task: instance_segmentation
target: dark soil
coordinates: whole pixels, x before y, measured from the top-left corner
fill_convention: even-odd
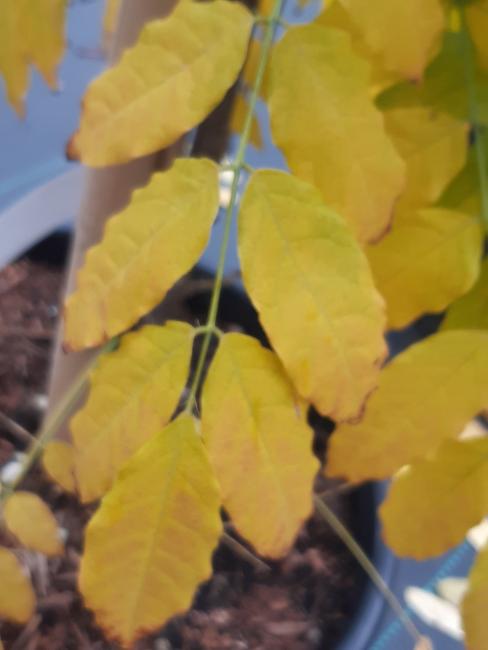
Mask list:
[[[355,611],[365,581],[354,560],[326,524],[314,517],[301,533],[293,550],[283,561],[269,564],[269,570],[261,570],[227,546],[221,545],[214,556],[214,577],[199,590],[192,609],[184,616],[174,619],[160,633],[140,642],[136,650],[218,650],[278,650],[333,649]],[[26,436],[12,425],[9,418],[34,432],[46,403],[45,390],[50,348],[58,314],[58,298],[62,281],[62,269],[45,263],[45,249],[40,248],[34,258],[25,258],[0,272],[0,466],[8,461],[14,452],[24,449]],[[76,575],[83,542],[83,529],[91,513],[90,508],[80,506],[74,498],[65,495],[36,469],[26,481],[25,487],[35,491],[48,501],[67,537],[65,556],[49,560],[38,554],[15,549],[32,578],[39,598],[37,612],[26,628],[0,623],[0,634],[7,650],[102,650],[118,647],[106,641],[93,623],[91,614],[84,609],[76,587]],[[182,282],[164,308],[165,316],[187,318],[194,322],[202,321],[209,297],[205,278],[189,278]],[[318,488],[327,491],[329,503],[354,531],[361,521],[359,511],[367,500],[361,493],[343,491],[323,481]],[[259,335],[260,331],[252,309],[238,295],[226,290],[223,301],[223,320],[226,328],[241,329]],[[316,452],[323,454],[328,426],[315,417]],[[1,542],[15,548],[15,543],[0,531]]]

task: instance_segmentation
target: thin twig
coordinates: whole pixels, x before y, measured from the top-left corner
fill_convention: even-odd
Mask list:
[[[240,557],[255,567],[254,568],[261,572],[268,572],[272,569],[263,561],[251,552],[247,548],[226,532],[223,532],[221,539],[224,544],[225,544]]]
[[[377,588],[393,611],[398,617],[405,629],[413,639],[415,643],[419,643],[422,639],[421,634],[407,614],[398,600],[361,547],[356,541],[350,532],[321,498],[315,495],[314,500],[317,511],[336,533],[364,570]]]
[[[10,418],[4,413],[0,411],[0,426],[2,426],[19,442],[26,445],[35,444],[36,439],[32,434],[19,424]]]
[[[224,225],[224,231],[220,247],[219,258],[206,325],[208,329],[203,340],[194,375],[190,388],[185,408],[188,413],[193,410],[200,385],[212,336],[213,329],[216,325],[228,246],[231,232],[231,227],[238,194],[239,185],[241,174],[245,167],[245,156],[252,128],[253,118],[262,84],[264,79],[269,56],[277,27],[279,23],[284,0],[275,0],[272,11],[266,22],[255,79],[249,98],[248,107],[238,148],[235,158],[231,165],[234,173],[231,187],[230,198],[226,211]]]

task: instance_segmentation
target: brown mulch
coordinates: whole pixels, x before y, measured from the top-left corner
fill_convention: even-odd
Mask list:
[[[138,643],[137,650],[281,650],[332,649],[349,621],[361,592],[363,578],[355,562],[325,523],[313,518],[301,533],[293,550],[283,561],[270,564],[270,571],[261,571],[228,547],[221,544],[214,557],[214,576],[198,592],[192,609],[185,615],[172,620],[160,633]],[[45,389],[50,347],[58,315],[58,297],[62,281],[62,270],[26,258],[0,271],[0,413],[34,431],[45,405]],[[83,507],[73,498],[64,494],[35,469],[26,481],[25,487],[37,492],[49,503],[66,538],[66,550],[63,557],[51,559],[20,549],[16,551],[32,577],[38,597],[37,615],[23,628],[0,621],[0,635],[7,650],[103,650],[118,648],[106,640],[94,623],[91,614],[84,608],[76,586],[76,576],[83,543],[83,528],[91,514],[91,508]],[[22,440],[0,421],[0,466],[24,446]],[[175,310],[198,321],[208,301],[205,297],[187,299],[191,291],[179,292],[185,303]],[[332,495],[331,504],[345,522],[354,525],[354,507],[349,494],[338,492]],[[15,548],[15,542],[0,531],[0,542]],[[317,433],[316,448],[323,447],[324,430]],[[228,313],[233,314],[231,300]],[[243,327],[241,320],[233,326]]]

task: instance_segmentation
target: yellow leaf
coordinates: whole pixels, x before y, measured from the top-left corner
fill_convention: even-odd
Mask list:
[[[122,465],[153,435],[167,423],[175,410],[184,387],[189,369],[193,338],[193,329],[183,322],[168,322],[164,327],[147,326],[134,333],[127,334],[122,340],[119,349],[103,357],[92,375],[89,398],[85,406],[76,414],[71,423],[71,429],[76,450],[75,465],[77,482],[82,501],[88,502],[100,497],[109,489]]]
[[[14,554],[5,548],[0,547],[0,616],[18,624],[23,624],[27,623],[33,614],[35,609],[35,595],[29,579],[24,569]]]
[[[384,305],[375,288],[366,258],[344,220],[325,206],[317,190],[308,184],[282,172],[262,170],[253,174],[242,201],[239,223],[239,249],[244,283],[273,346],[302,397],[312,402],[321,413],[339,420],[357,417],[368,395],[376,386],[379,370],[385,351],[383,336],[384,320]]]
[[[319,465],[312,453],[312,432],[305,422],[295,399],[294,391],[279,361],[272,351],[264,349],[255,339],[241,334],[228,334],[222,338],[205,382],[202,397],[202,433],[213,466],[222,491],[223,503],[239,533],[251,543],[259,554],[275,558],[282,556],[290,549],[304,520],[311,514],[313,483]]]
[[[468,144],[468,132],[467,125],[443,113],[435,113],[431,110],[423,107],[391,110],[384,113],[386,129],[398,151],[406,163],[406,186],[400,200],[401,206],[410,205],[423,207],[436,201],[447,186],[461,170],[466,163]]]
[[[461,171],[453,180],[440,198],[438,202],[440,206],[457,210],[471,214],[479,219],[482,213],[478,166],[475,149],[472,145],[468,153],[467,163]],[[486,147],[486,138],[482,138],[484,142],[486,151],[488,151]]]
[[[23,49],[23,42],[19,37],[20,29],[18,7],[18,0],[1,0],[0,5],[0,75],[4,77],[7,99],[19,114],[23,114],[23,102],[29,83],[29,73],[28,64]]]
[[[61,441],[51,441],[44,449],[42,457],[42,464],[43,468],[50,479],[59,485],[67,492],[72,493],[76,493],[76,484],[74,472],[75,454],[75,450],[71,445]]]
[[[235,96],[230,122],[230,129],[232,133],[238,134],[242,133],[243,128],[249,105],[245,98],[239,93]],[[260,126],[255,114],[254,113],[252,120],[249,142],[258,149],[262,148],[263,144]]]
[[[371,67],[369,84],[372,95],[376,94],[390,85],[401,79],[399,74],[385,69],[381,56],[372,51],[364,39],[361,32],[352,20],[350,15],[340,2],[336,1],[330,4],[318,17],[315,22],[325,27],[333,28],[342,30],[348,33],[351,38],[351,44],[354,51],[359,57],[368,61]]]
[[[91,84],[85,97],[79,132],[75,135],[70,147],[70,153],[74,156],[79,155],[84,163],[93,166],[102,166],[124,162],[166,147],[200,123],[219,102],[237,78],[245,58],[253,17],[241,4],[224,0],[206,3],[196,2],[180,2],[169,17],[149,23],[143,31],[136,45],[125,53],[118,64],[104,73]]]
[[[438,47],[445,25],[445,18],[441,0],[387,0],[338,0],[349,13],[350,17],[362,34],[365,41],[371,50],[382,57],[385,68],[399,73],[406,78],[415,79],[421,78],[425,67]]]
[[[75,350],[100,344],[130,327],[143,315],[159,303],[174,283],[194,266],[206,246],[219,203],[218,188],[218,167],[207,159],[178,159],[169,171],[154,174],[146,187],[135,191],[127,208],[108,221],[102,242],[89,250],[85,263],[77,277],[77,290],[67,299],[65,315],[65,338],[68,346]]]
[[[485,258],[481,266],[481,271],[478,280],[469,293],[459,299],[450,306],[444,319],[441,326],[441,330],[458,329],[488,329],[488,258]]]
[[[377,241],[388,228],[395,202],[404,186],[404,165],[385,133],[382,116],[372,103],[368,91],[369,66],[353,52],[348,34],[316,25],[292,28],[277,45],[271,61],[269,103],[272,133],[277,145],[283,150],[290,168],[295,175],[316,185],[323,195],[325,202],[347,219],[361,241]]]
[[[479,220],[467,214],[441,208],[429,208],[397,215],[391,231],[378,245],[368,247],[366,251],[377,287],[386,300],[389,328],[402,328],[426,312],[439,312],[472,287],[478,277],[482,252],[483,236]]]
[[[457,330],[436,334],[412,346],[395,358],[381,373],[378,389],[369,400],[363,420],[355,425],[341,424],[332,435],[329,448],[327,473],[332,476],[345,476],[352,482],[387,478],[402,466],[433,451],[443,440],[457,436],[471,419],[488,405],[488,332]]]
[[[466,19],[476,51],[480,65],[486,70],[488,70],[488,41],[487,37],[488,31],[488,0],[478,0],[469,4],[465,8]]]
[[[106,496],[87,528],[85,550],[81,564],[80,587],[87,606],[94,611],[97,621],[109,636],[120,640],[127,648],[141,635],[161,627],[173,615],[184,612],[190,605],[197,586],[211,575],[211,556],[221,532],[219,492],[205,450],[191,417],[184,413],[143,446],[121,471],[113,488]]]
[[[26,548],[51,556],[62,554],[63,548],[60,538],[58,526],[54,516],[46,504],[35,494],[18,490],[6,501],[3,511],[3,517],[7,528],[19,541]]]
[[[21,38],[26,56],[35,66],[43,76],[47,84],[54,90],[57,85],[57,68],[61,60],[65,46],[64,29],[67,0],[16,0],[21,16]]]
[[[488,619],[486,615],[486,605],[488,601],[488,545],[480,551],[469,574],[469,586],[468,591],[462,602],[462,608],[463,624],[466,636],[466,648],[469,650],[486,650],[486,641],[488,637]]]
[[[468,529],[478,523],[488,511],[488,437],[463,442],[452,440],[444,441],[432,456],[415,462],[394,480],[387,497],[380,510],[386,542],[399,555],[425,559],[445,552],[462,541]]]
[[[29,85],[29,63],[33,63],[53,89],[56,85],[56,70],[64,50],[64,28],[66,0],[1,0],[0,5],[0,74],[4,77],[8,100],[19,114],[23,114],[23,101]]]

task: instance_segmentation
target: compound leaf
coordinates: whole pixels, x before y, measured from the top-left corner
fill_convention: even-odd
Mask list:
[[[406,186],[396,210],[406,205],[423,207],[437,201],[447,186],[462,169],[467,160],[468,136],[467,125],[444,113],[436,113],[424,107],[391,110],[384,113],[386,129],[398,151],[406,163]]]
[[[42,465],[44,470],[51,480],[58,484],[65,492],[76,493],[75,466],[75,450],[73,446],[64,442],[55,440],[48,443],[43,450],[42,459]]]
[[[6,548],[0,547],[0,617],[5,618],[15,623],[23,624],[27,623],[33,614],[35,609],[35,595],[30,581],[26,572],[14,554]]]
[[[243,280],[272,344],[301,396],[312,402],[321,413],[339,420],[354,418],[359,414],[368,395],[375,387],[385,351],[383,335],[384,321],[384,305],[375,288],[366,258],[344,220],[325,206],[318,191],[314,187],[283,172],[262,170],[253,174],[242,200],[238,234]]]
[[[311,514],[313,483],[319,465],[312,453],[312,433],[305,421],[296,400],[294,391],[279,361],[273,352],[265,349],[253,338],[239,334],[228,334],[222,338],[205,382],[202,398],[202,434],[222,492],[223,503],[239,533],[253,545],[259,554],[275,558],[282,556],[289,550],[304,520]]]
[[[70,153],[92,167],[121,163],[166,147],[200,123],[219,102],[235,81],[244,62],[252,23],[252,15],[239,3],[216,0],[208,3],[180,2],[169,17],[149,23],[144,29],[136,45],[127,51],[116,66],[108,70],[93,82],[86,93],[79,130],[70,143]]]
[[[480,274],[476,283],[469,292],[457,300],[450,306],[444,319],[441,325],[441,330],[458,329],[488,329],[488,257],[482,261]]]
[[[441,0],[387,0],[339,0],[340,4],[348,11],[350,17],[362,34],[367,45],[382,58],[386,69],[394,71],[409,79],[421,79],[425,66],[439,45],[445,22],[445,18]]]
[[[122,338],[119,349],[103,357],[92,375],[89,398],[86,404],[71,421],[71,429],[76,450],[75,465],[77,485],[82,501],[88,502],[100,497],[109,489],[122,465],[133,455],[136,450],[167,423],[175,410],[187,379],[192,349],[193,329],[183,322],[170,322],[163,326],[147,326]]]
[[[484,650],[486,646],[486,640],[488,637],[488,620],[486,614],[486,604],[488,601],[488,545],[480,551],[469,574],[469,584],[468,591],[463,600],[462,605],[463,626],[466,634],[466,647],[470,650]]]
[[[446,440],[431,457],[416,461],[393,481],[388,495],[380,510],[386,542],[399,555],[425,559],[445,552],[462,541],[468,529],[478,523],[488,511],[488,437],[466,441]]]
[[[51,556],[60,555],[63,551],[63,546],[60,539],[58,526],[54,516],[46,504],[35,494],[18,490],[4,503],[3,516],[6,527],[19,541],[26,548]]]
[[[193,267],[205,248],[219,204],[218,187],[218,167],[207,159],[178,159],[169,171],[155,173],[146,187],[135,191],[128,207],[108,221],[102,241],[88,251],[85,263],[78,273],[76,290],[67,300],[65,310],[65,340],[68,348],[76,350],[100,344],[133,325],[140,317],[158,304],[176,281]]]
[[[373,105],[369,96],[369,66],[353,52],[349,36],[345,32],[314,24],[290,29],[276,47],[271,61],[269,99],[272,133],[277,145],[283,150],[290,168],[295,175],[316,185],[327,204],[348,219],[360,241],[376,241],[385,233],[391,220],[394,204],[403,188],[404,180],[404,165],[385,132],[381,114]]]
[[[462,430],[465,424],[488,405],[488,332],[476,330],[456,330],[436,334],[412,346],[395,358],[381,373],[378,389],[369,400],[363,420],[356,425],[341,424],[332,435],[328,455],[327,474],[334,476],[345,476],[352,482],[387,478],[404,465],[435,450],[443,440],[457,436]]]
[[[377,287],[387,302],[388,326],[397,329],[405,326],[424,313],[441,311],[454,300],[469,291],[478,277],[482,252],[483,236],[479,220],[467,214],[441,208],[428,208],[398,215],[395,219],[391,232],[375,246],[369,246],[366,251]]]
[[[162,626],[171,616],[181,613],[190,606],[196,586],[211,575],[211,556],[221,533],[219,492],[205,450],[191,417],[184,413],[147,442],[132,458],[120,473],[112,489],[104,498],[100,507],[87,527],[85,549],[81,564],[80,588],[88,607],[94,611],[97,621],[110,637],[120,640],[125,647],[131,646],[138,637]]]

